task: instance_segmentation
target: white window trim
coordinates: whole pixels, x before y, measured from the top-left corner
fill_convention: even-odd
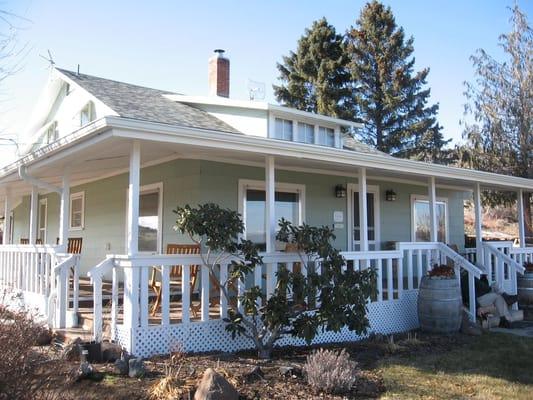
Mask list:
[[[44,231],[42,237],[42,243],[45,244],[47,243],[46,238],[47,240],[47,234],[48,220],[47,222],[48,214],[48,209],[47,198],[44,198],[39,200],[38,227],[38,236],[40,235],[41,231]],[[40,215],[41,209],[41,205],[44,205],[45,209],[44,220],[44,227],[40,227],[41,213]]]
[[[285,114],[281,112],[274,112],[270,111],[268,118],[268,137],[273,139],[282,140],[276,138],[275,125],[275,120],[280,119],[292,121],[293,125],[293,138],[292,142],[297,142],[305,145],[310,143],[300,142],[298,127],[299,122],[314,126],[314,144],[324,147],[335,148],[342,148],[342,138],[339,125],[302,116],[295,119],[293,114]],[[330,146],[320,145],[318,142],[318,131],[319,127],[333,129],[334,133],[334,146]]]
[[[139,195],[148,194],[157,192],[159,193],[158,204],[158,227],[157,244],[157,248],[158,252],[139,252],[139,254],[163,254],[163,231],[162,233],[163,225],[163,182],[156,182],[158,183],[149,184],[139,187]],[[128,201],[129,187],[126,191],[126,204],[125,245],[127,249],[128,227],[127,221],[128,219],[127,215],[128,211]]]
[[[84,229],[85,215],[85,191],[80,191],[82,192],[71,193],[70,195],[69,212],[69,230],[72,231],[80,231]],[[79,227],[73,227],[72,224],[72,214],[73,210],[72,205],[73,200],[77,198],[81,198],[82,202],[81,211],[81,226]]]
[[[78,123],[79,127],[82,127],[91,123],[95,118],[95,107],[94,102],[91,100],[84,104],[84,105],[79,111],[77,115],[78,119]],[[89,120],[86,124],[82,124],[82,114],[83,112],[87,107],[89,114]]]
[[[412,242],[416,242],[415,225],[415,211],[414,207],[415,201],[422,201],[429,202],[429,197],[426,195],[422,195],[412,194],[410,197],[410,202],[411,224],[411,238]],[[436,203],[444,204],[445,214],[445,242],[449,244],[449,216],[448,197],[436,197]]]
[[[353,236],[354,220],[353,209],[354,193],[359,191],[359,184],[349,183],[347,186],[347,233],[348,247],[349,251],[354,251],[355,245],[360,243],[360,241],[354,241]],[[375,246],[375,250],[380,250],[381,236],[380,195],[380,189],[379,185],[367,185],[367,193],[371,193],[374,194],[374,215],[375,221],[374,234],[375,240],[369,240],[367,244]]]
[[[240,179],[238,189],[238,211],[244,223],[244,229],[243,238],[246,238],[246,189],[259,190],[266,190],[265,181],[257,180]],[[299,184],[276,182],[275,185],[275,191],[281,191],[291,193],[299,193],[299,210],[298,208],[300,224],[305,223],[305,185]]]

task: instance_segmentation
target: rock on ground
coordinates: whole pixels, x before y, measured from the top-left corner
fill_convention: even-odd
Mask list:
[[[212,368],[208,368],[205,372],[194,396],[194,400],[239,400],[239,395],[235,388],[221,375],[216,372]]]

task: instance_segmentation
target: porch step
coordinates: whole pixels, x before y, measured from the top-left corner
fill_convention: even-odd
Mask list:
[[[54,333],[60,341],[64,343],[69,343],[79,337],[82,341],[90,341],[93,339],[91,330],[87,330],[83,328],[70,328],[66,329],[54,329]]]

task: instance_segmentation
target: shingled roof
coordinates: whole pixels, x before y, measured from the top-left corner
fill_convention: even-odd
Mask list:
[[[88,75],[57,68],[59,72],[73,81],[112,109],[121,117],[167,124],[220,131],[232,133],[242,133],[219,119],[200,109],[168,99],[164,95],[177,93],[144,87]]]

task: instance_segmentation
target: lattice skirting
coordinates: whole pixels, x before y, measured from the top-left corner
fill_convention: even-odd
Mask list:
[[[130,352],[141,357],[147,357],[158,354],[165,354],[178,347],[187,352],[201,352],[214,351],[231,352],[253,348],[253,343],[248,339],[241,336],[234,340],[229,333],[225,331],[225,323],[221,320],[212,320],[205,322],[194,322],[187,324],[178,324],[165,327],[159,326],[152,326],[145,328],[137,328],[130,333],[123,325],[117,326],[114,339],[122,346]],[[401,299],[371,303],[368,307],[368,315],[370,322],[369,333],[389,334],[407,331],[418,328],[417,304],[418,290],[404,291]],[[313,343],[329,343],[355,341],[363,338],[346,328],[337,333],[331,332],[321,333],[315,337]],[[285,337],[277,342],[277,346],[305,346],[305,341],[289,337]]]

